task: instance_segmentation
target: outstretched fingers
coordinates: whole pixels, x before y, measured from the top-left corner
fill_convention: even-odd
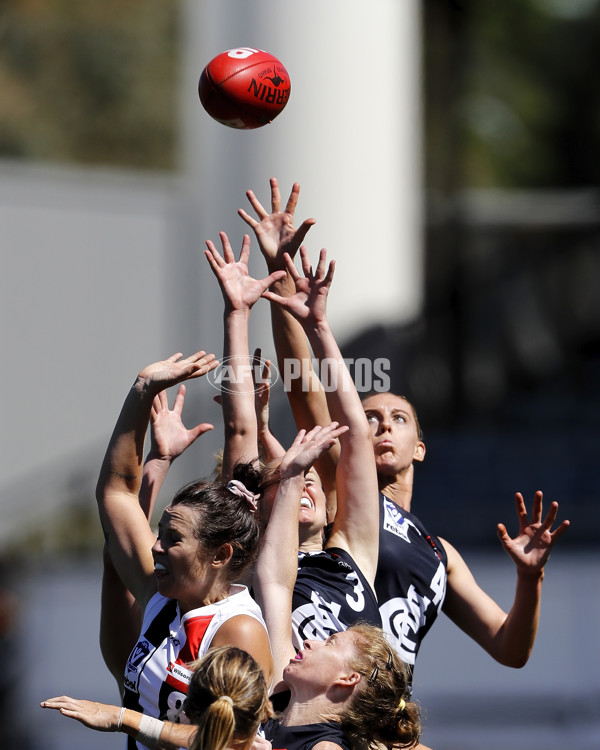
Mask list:
[[[207,250],[203,251],[215,275],[219,276],[219,271],[226,265],[225,261],[221,256],[214,243],[210,240],[206,240]]]
[[[285,212],[293,216],[298,203],[300,188],[300,184],[296,181],[292,186],[290,194],[285,208]]]
[[[290,254],[286,252],[284,255],[284,259],[287,267],[287,271],[294,282],[297,282],[301,277],[301,276],[295,265],[293,260]],[[303,252],[306,252],[306,248],[302,247],[300,248],[301,258]]]
[[[192,374],[190,377],[193,378],[199,377],[206,374],[214,369],[218,366],[219,362],[212,353],[208,354],[202,350],[183,360],[179,364],[187,364]]]
[[[300,249],[301,262],[304,275],[307,279],[315,280],[320,284],[329,287],[332,282],[335,269],[335,262],[333,259],[327,267],[327,252],[325,248],[320,249],[319,258],[314,273],[311,265],[306,247],[302,246]]]
[[[348,431],[349,427],[345,425],[340,425],[335,421],[325,426],[316,426],[303,436],[302,442],[307,444],[312,442],[315,446],[321,448],[323,452],[331,447],[340,435]]]
[[[235,256],[230,243],[228,236],[225,232],[221,231],[219,235],[222,247],[222,255],[211,240],[206,240],[207,249],[204,253],[215,272],[219,269],[227,265],[235,262]],[[249,235],[244,235],[240,255],[240,262],[247,262],[249,253],[250,241]]]
[[[185,399],[186,390],[186,386],[182,383],[179,387],[175,398],[173,408],[173,412],[180,416],[181,416]],[[165,397],[165,403],[168,410],[168,404],[166,400],[166,394]]]
[[[281,210],[281,198],[279,186],[277,178],[273,177],[270,179],[271,201],[271,209],[272,213],[279,213]],[[286,207],[286,213],[288,210],[287,205]],[[293,215],[293,208],[291,212]],[[290,198],[291,201],[291,195]],[[288,203],[289,206],[289,200]]]
[[[184,355],[180,352],[178,352],[168,357],[165,361],[170,362],[177,362]]]
[[[247,190],[246,193],[247,198],[260,220],[262,220],[269,215],[266,209],[262,205],[252,190]],[[247,214],[243,209],[239,209],[237,213],[253,227],[252,223],[247,221],[249,217],[254,224],[258,224],[258,222]]]
[[[556,521],[559,505],[557,501],[553,501],[543,523],[541,528],[549,531]],[[570,524],[569,520],[564,520],[550,535],[553,543],[566,531]]]

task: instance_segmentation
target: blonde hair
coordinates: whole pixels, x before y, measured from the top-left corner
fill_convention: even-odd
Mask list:
[[[225,646],[212,649],[203,657],[192,664],[194,670],[188,690],[185,706],[185,711],[192,724],[198,724],[198,728],[190,750],[223,750],[234,740],[251,742],[256,734],[259,724],[272,715],[267,686],[260,666],[246,651],[232,646]]]
[[[406,667],[389,644],[381,628],[367,624],[359,623],[347,628],[355,637],[355,655],[350,666],[362,676],[356,688],[349,706],[340,718],[340,722],[353,746],[376,748],[380,742],[388,747],[409,748],[418,744],[421,732],[420,708],[410,700],[408,692],[408,673]]]

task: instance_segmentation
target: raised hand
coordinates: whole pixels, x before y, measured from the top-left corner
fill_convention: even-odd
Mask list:
[[[333,278],[335,267],[335,261],[331,261],[328,268],[326,262],[326,249],[321,249],[318,263],[314,273],[308,258],[306,247],[301,247],[300,252],[302,268],[304,274],[302,278],[288,253],[284,254],[288,271],[295,285],[296,293],[288,297],[283,297],[267,290],[261,295],[270,301],[275,302],[288,311],[303,324],[317,324],[324,321],[326,316],[326,300]]]
[[[285,269],[284,253],[288,253],[293,259],[311,226],[316,222],[313,218],[306,219],[297,230],[293,221],[300,189],[299,183],[294,183],[284,211],[281,210],[281,197],[277,179],[272,177],[270,181],[271,195],[271,214],[266,210],[258,200],[251,189],[246,192],[247,197],[258,217],[257,221],[242,209],[238,209],[239,216],[253,229],[262,253],[269,269]]]
[[[239,260],[236,262],[229,240],[225,232],[220,232],[219,236],[221,240],[223,255],[221,255],[215,246],[210,240],[206,241],[207,249],[205,255],[219,282],[225,302],[227,311],[242,310],[248,311],[268,288],[271,284],[285,276],[285,271],[276,271],[260,281],[251,277],[248,272],[248,262],[250,246],[250,239],[249,235],[244,235]]]
[[[151,411],[151,447],[150,452],[152,456],[162,459],[167,459],[171,462],[180,455],[201,435],[208,431],[213,429],[213,425],[206,423],[202,423],[188,430],[182,422],[182,413],[186,390],[185,385],[181,384],[177,392],[172,410],[169,409],[168,398],[165,391],[161,391],[154,399]]]
[[[301,430],[290,447],[286,452],[279,467],[281,480],[303,474],[325,452],[331,448],[339,436],[348,431],[348,426],[341,426],[336,422],[332,422],[325,427],[317,426],[308,432]]]
[[[513,560],[521,572],[526,573],[537,574],[542,571],[547,561],[553,546],[566,530],[571,523],[567,520],[563,521],[553,532],[551,529],[557,517],[558,503],[553,501],[546,516],[542,522],[542,505],[543,493],[539,490],[535,495],[533,504],[532,515],[530,520],[521,492],[515,495],[516,508],[519,521],[519,532],[515,538],[510,537],[504,524],[499,523],[497,527],[498,536],[506,552]]]
[[[157,393],[182,381],[201,377],[217,367],[219,363],[214,356],[203,351],[199,351],[189,357],[182,359],[183,354],[177,353],[166,359],[147,366],[138,374],[138,381],[142,388]]]

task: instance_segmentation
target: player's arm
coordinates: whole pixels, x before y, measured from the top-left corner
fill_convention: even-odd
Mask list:
[[[40,704],[42,708],[58,710],[62,715],[76,720],[88,728],[103,732],[122,732],[145,744],[155,741],[155,746],[164,750],[176,750],[190,747],[197,730],[195,725],[163,722],[130,709],[124,709],[119,706],[61,696],[45,700]],[[140,730],[144,735],[140,736]]]
[[[515,563],[517,575],[515,595],[510,611],[506,613],[490,596],[479,587],[467,565],[456,549],[445,540],[441,540],[448,555],[448,572],[447,589],[443,610],[460,628],[477,642],[496,660],[506,666],[518,668],[525,665],[532,651],[538,629],[544,568],[553,545],[568,528],[569,522],[564,520],[555,530],[550,531],[557,517],[558,504],[554,501],[546,517],[542,521],[542,493],[538,492],[535,496],[531,521],[528,516],[522,495],[518,492],[515,499],[520,524],[519,533],[514,539],[510,538],[503,523],[498,525],[498,534],[504,548]]]
[[[327,425],[331,420],[324,392],[312,365],[312,353],[302,327],[291,314],[279,305],[272,303],[270,308],[273,334],[278,366],[297,429],[309,430],[316,425]],[[283,270],[287,273],[270,288],[282,298],[295,293],[295,285],[289,276],[284,258],[285,252],[294,258],[309,229],[316,221],[311,218],[307,219],[296,229],[294,225],[294,215],[301,185],[294,183],[287,203],[283,211],[278,181],[271,177],[271,209],[270,214],[260,203],[252,190],[247,191],[247,197],[257,216],[257,220],[241,209],[237,213],[253,229],[269,271]],[[335,485],[335,471],[340,448],[337,444],[315,464],[327,499],[327,510],[329,522],[333,520],[336,506]]]
[[[126,398],[111,437],[100,472],[96,492],[99,512],[108,552],[119,576],[126,587],[134,596],[143,607],[154,592],[156,586],[151,548],[154,542],[154,536],[138,498],[142,475],[142,463],[145,435],[154,398],[159,392],[182,381],[202,376],[215,366],[214,356],[202,351],[182,360],[180,353],[143,369],[138,375]]]
[[[308,433],[301,429],[279,465],[279,479],[276,495],[254,571],[254,593],[263,613],[271,641],[274,664],[273,680],[274,684],[272,692],[279,692],[284,668],[295,654],[292,642],[292,593],[296,578],[298,562],[298,518],[306,471],[316,460],[321,453],[327,450],[336,439],[346,431],[346,427],[332,423],[325,427],[316,427]]]
[[[253,356],[252,371],[254,379],[255,405],[258,444],[260,457],[265,464],[283,457],[286,451],[270,429],[269,413],[271,360],[261,361],[261,349],[257,347]]]
[[[245,234],[237,263],[226,234],[221,232],[222,255],[211,241],[207,241],[206,257],[219,283],[224,298],[224,332],[223,363],[227,373],[221,393],[221,404],[223,412],[225,435],[222,474],[224,482],[231,478],[234,465],[240,460],[251,461],[258,455],[256,418],[254,399],[254,386],[249,358],[248,325],[251,308],[269,286],[284,273],[273,273],[261,280],[252,279],[248,272],[250,238]]]
[[[163,481],[173,461],[191,445],[206,431],[212,429],[212,425],[203,423],[187,430],[181,419],[186,389],[183,383],[178,388],[172,411],[169,407],[166,391],[162,391],[154,398],[151,410],[151,428],[150,449],[145,459],[139,497],[139,503],[146,517],[149,521]],[[141,620],[140,607],[119,577],[105,545],[103,552],[103,575],[102,579],[100,629],[99,639],[102,655],[107,666],[117,681],[121,693],[124,668],[128,656],[140,632]]]
[[[288,271],[295,284],[296,291],[293,296],[281,297],[266,291],[264,297],[281,305],[297,318],[304,328],[315,355],[322,366],[326,363],[329,369],[328,375],[335,387],[329,388],[326,395],[330,414],[338,422],[347,425],[349,430],[340,437],[341,451],[336,470],[337,510],[328,546],[338,546],[348,550],[369,582],[373,584],[377,565],[378,547],[378,485],[369,427],[357,392],[326,317],[326,302],[335,266],[333,261],[327,269],[325,250],[321,251],[318,263],[313,271],[305,248],[300,248],[304,278],[300,275],[287,254]]]

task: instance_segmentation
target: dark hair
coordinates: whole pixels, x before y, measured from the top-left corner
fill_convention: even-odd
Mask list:
[[[259,538],[259,528],[257,515],[247,500],[228,489],[227,483],[207,481],[203,479],[187,484],[177,492],[171,503],[172,506],[183,505],[195,511],[194,536],[209,551],[215,551],[224,544],[232,544],[233,554],[228,567],[230,581],[237,580],[246,567],[252,562],[258,550]],[[254,462],[236,464],[233,471],[233,478],[243,483],[251,494],[261,495],[260,472]]]
[[[188,690],[184,708],[191,723],[198,724],[199,728],[192,742],[192,750],[221,750],[229,745],[233,739],[250,741],[257,732],[259,723],[266,721],[272,714],[267,685],[260,667],[250,654],[243,650],[232,646],[223,646],[212,649],[203,657],[192,664],[194,670]]]
[[[342,727],[354,746],[376,748],[378,743],[399,748],[410,748],[418,744],[421,732],[420,709],[408,696],[408,669],[389,644],[381,628],[358,622],[347,629],[356,637],[356,654],[351,664],[352,668],[362,675],[349,706],[340,717]]]

